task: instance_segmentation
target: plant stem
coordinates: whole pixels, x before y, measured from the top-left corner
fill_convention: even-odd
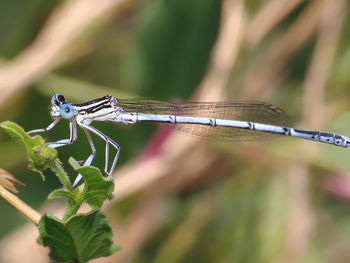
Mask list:
[[[60,164],[57,162],[55,162],[55,165],[51,168],[56,174],[59,179],[64,187],[68,190],[72,192],[73,190],[71,183],[68,176],[67,175]]]
[[[10,192],[0,185],[0,195],[13,206],[23,215],[28,219],[32,221],[35,225],[38,225],[40,220],[41,216],[38,212],[29,206],[21,200],[15,195]]]

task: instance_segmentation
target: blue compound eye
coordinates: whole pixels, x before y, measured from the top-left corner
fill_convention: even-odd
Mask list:
[[[73,117],[75,112],[74,107],[70,104],[64,104],[62,105],[61,105],[60,109],[60,113],[63,118],[67,119],[71,119]]]
[[[58,106],[59,106],[65,103],[66,103],[66,101],[65,97],[61,94],[57,94],[53,95],[51,102],[53,106],[54,104]]]

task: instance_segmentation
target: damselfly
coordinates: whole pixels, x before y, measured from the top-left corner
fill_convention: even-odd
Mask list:
[[[172,103],[141,99],[130,99],[122,100],[109,95],[81,104],[69,104],[63,95],[55,94],[52,98],[51,115],[53,122],[45,128],[33,130],[28,133],[46,132],[50,130],[62,119],[69,119],[70,133],[70,138],[44,144],[55,148],[73,143],[77,138],[77,124],[82,128],[87,137],[92,152],[85,162],[84,166],[92,164],[96,151],[90,132],[100,137],[106,142],[105,153],[105,166],[104,170],[110,178],[115,168],[119,156],[120,146],[113,140],[89,124],[95,121],[103,121],[120,122],[126,124],[133,124],[144,121],[165,123],[187,134],[208,139],[230,141],[238,141],[261,140],[276,134],[296,137],[346,147],[350,147],[350,139],[344,135],[314,131],[301,130],[290,128],[288,118],[282,110],[268,103],[260,102],[194,102]],[[117,150],[110,169],[108,169],[110,145]],[[79,174],[74,183],[75,186],[82,178]]]

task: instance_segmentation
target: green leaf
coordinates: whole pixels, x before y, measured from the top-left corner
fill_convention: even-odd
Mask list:
[[[56,190],[49,195],[49,198],[66,198],[68,202],[67,209],[65,215],[63,219],[65,222],[67,220],[78,211],[83,202],[88,203],[92,209],[96,209],[101,207],[103,203],[106,199],[112,199],[113,197],[114,184],[113,181],[103,177],[99,169],[94,167],[88,166],[81,167],[75,159],[71,157],[69,160],[70,163],[75,170],[83,176],[84,183],[72,191],[71,189],[64,189],[64,188]]]
[[[83,262],[87,262],[91,259],[103,256],[108,256],[121,249],[120,247],[113,245],[113,234],[105,216],[100,211],[96,210],[84,215],[77,215],[73,217],[66,223],[61,222],[58,218],[48,214],[45,214],[41,219],[39,223],[39,231],[40,235],[38,241],[42,245],[50,247],[50,256],[53,260],[60,261]]]
[[[48,197],[49,199],[58,198],[66,198],[68,202],[67,208],[64,216],[63,221],[67,220],[73,215],[77,212],[84,200],[83,201],[83,196],[82,189],[80,186],[73,191],[66,189],[59,189],[54,191],[50,193]]]
[[[63,220],[67,220],[78,211],[83,202],[87,202],[92,209],[100,208],[106,199],[112,199],[113,195],[114,183],[110,180],[103,177],[101,173],[98,169],[94,167],[88,166],[81,167],[75,159],[71,157],[69,160],[70,163],[75,170],[83,176],[84,184],[74,189],[74,192],[70,189],[59,189],[53,192],[49,196],[49,198],[66,198],[68,202],[67,209]]]
[[[56,150],[45,145],[43,145],[44,141],[43,138],[37,135],[33,137],[29,136],[22,128],[15,123],[8,121],[0,123],[0,127],[4,129],[10,137],[11,137],[16,141],[25,146],[28,154],[29,164],[30,169],[37,172],[41,175],[44,181],[44,176],[42,171],[48,169],[53,169],[59,162],[57,155],[58,155]]]
[[[58,198],[62,198],[62,197],[67,199],[69,203],[74,201],[74,193],[65,189],[57,189],[59,190],[55,190],[49,194],[48,198],[51,199]]]
[[[103,202],[107,199],[111,200],[113,198],[114,182],[107,178],[103,177],[99,169],[95,167],[89,166],[85,166],[81,167],[75,159],[71,157],[69,160],[69,162],[75,170],[82,175],[84,182],[82,197],[82,200],[86,202],[93,208],[100,208]]]

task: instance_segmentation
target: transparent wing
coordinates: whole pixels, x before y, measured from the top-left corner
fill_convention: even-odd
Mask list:
[[[149,114],[166,114],[180,116],[203,117],[255,122],[280,126],[289,127],[289,121],[287,116],[284,111],[271,104],[263,102],[194,102],[172,103],[143,99],[131,99],[129,100],[118,100],[118,106],[122,107],[124,112],[133,112]],[[178,130],[191,136],[200,137],[211,140],[234,141],[242,141],[263,140],[277,135],[269,133],[229,127],[212,126],[197,124],[182,124],[175,123],[173,124],[167,124]]]

